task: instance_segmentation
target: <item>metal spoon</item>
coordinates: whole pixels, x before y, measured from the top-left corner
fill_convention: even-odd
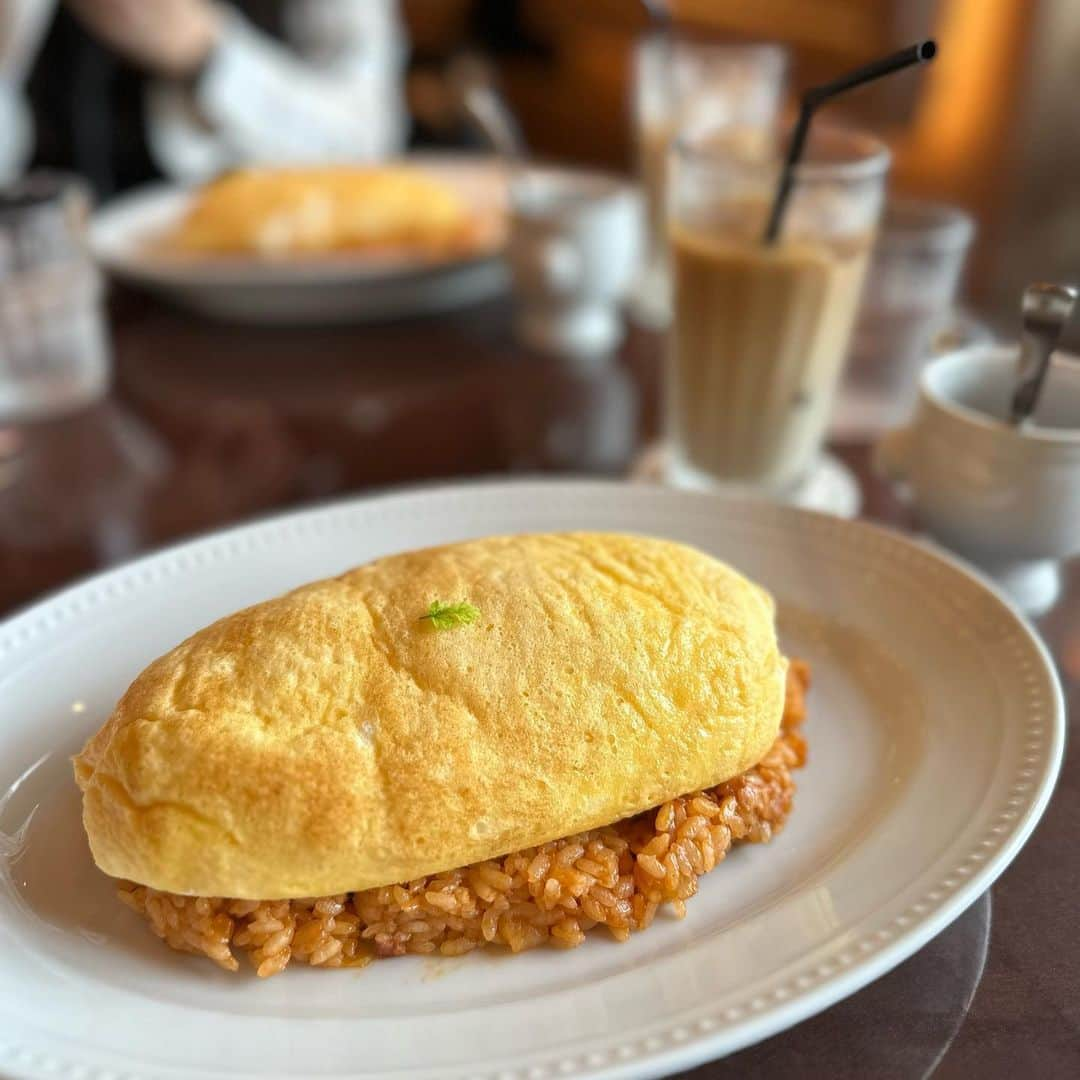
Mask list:
[[[489,66],[476,55],[465,54],[454,61],[450,71],[451,82],[456,86],[465,112],[491,144],[498,155],[512,165],[521,165],[527,157],[527,148],[517,122],[505,100],[496,88]]]
[[[657,24],[667,24],[670,20],[670,13],[668,9],[666,0],[642,0],[653,22]]]
[[[1011,401],[1011,420],[1018,425],[1034,413],[1049,366],[1051,355],[1076,305],[1078,293],[1076,288],[1058,284],[1036,283],[1024,290],[1022,305],[1023,334],[1017,385]]]

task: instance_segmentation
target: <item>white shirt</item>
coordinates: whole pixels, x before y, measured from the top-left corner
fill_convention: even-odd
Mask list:
[[[147,138],[152,153],[165,174],[185,182],[200,181],[228,167],[251,162],[374,160],[394,155],[404,146],[408,125],[401,80],[407,49],[396,0],[287,0],[284,11],[285,45],[272,41],[227,7],[221,38],[194,87],[156,80],[147,89]],[[0,180],[18,175],[31,154],[30,119],[21,91],[47,28],[57,0],[6,0],[0,19]]]
[[[0,182],[10,181],[19,175],[32,152],[32,125],[22,91],[54,10],[56,0],[7,0],[0,8]]]

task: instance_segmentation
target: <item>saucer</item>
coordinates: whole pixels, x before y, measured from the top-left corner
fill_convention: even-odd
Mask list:
[[[772,497],[774,501],[801,508],[818,511],[847,519],[854,519],[861,509],[862,495],[858,480],[852,471],[836,457],[826,453],[821,456],[817,464],[799,486],[783,496]],[[668,447],[663,443],[658,442],[645,447],[630,469],[630,480],[651,483],[660,483],[673,487],[686,487],[671,476]],[[707,488],[699,487],[694,489],[723,492],[736,490],[741,494],[769,500],[767,495],[752,492],[745,488],[718,483]]]

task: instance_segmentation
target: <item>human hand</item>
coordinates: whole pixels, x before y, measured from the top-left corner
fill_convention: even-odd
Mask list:
[[[185,78],[195,74],[211,52],[221,32],[221,19],[217,10],[206,0],[65,0],[67,6],[95,36],[127,58],[157,74],[174,78]]]

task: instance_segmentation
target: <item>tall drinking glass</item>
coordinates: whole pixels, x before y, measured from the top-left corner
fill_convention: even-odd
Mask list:
[[[32,173],[10,188],[0,189],[0,422],[34,419],[76,409],[100,397],[108,386],[109,365],[100,276],[85,248],[83,236],[89,213],[89,194],[79,179],[60,173]]]
[[[797,168],[779,239],[769,246],[762,240],[786,140],[777,134],[759,151],[717,132],[681,136],[673,150],[669,216],[675,302],[667,385],[668,425],[673,454],[673,480],[692,486],[729,482],[780,496],[797,488],[817,463],[850,339],[881,204],[890,154],[880,142],[863,133],[815,125],[802,163]]]
[[[887,202],[869,268],[860,313],[854,328],[850,358],[832,427],[850,436],[872,438],[906,420],[916,403],[920,370],[941,346],[949,348],[979,332],[973,324],[958,321],[954,306],[964,264],[975,230],[974,220],[962,210],[942,204],[903,199]]]
[[[723,128],[740,131],[742,138],[766,137],[777,118],[782,97],[787,55],[780,45],[731,45],[659,34],[643,39],[636,53],[634,112],[639,172],[646,209],[646,243],[644,269],[635,297],[639,313],[652,322],[666,322],[670,315],[670,282],[667,243],[667,181],[670,148],[674,134],[691,122],[716,130]]]
[[[63,174],[31,173],[9,188],[0,188],[0,608],[21,603],[64,579],[130,555],[147,540],[152,494],[163,490],[169,455],[155,435],[108,398],[111,363],[100,276],[84,243],[90,199],[80,180]]]

